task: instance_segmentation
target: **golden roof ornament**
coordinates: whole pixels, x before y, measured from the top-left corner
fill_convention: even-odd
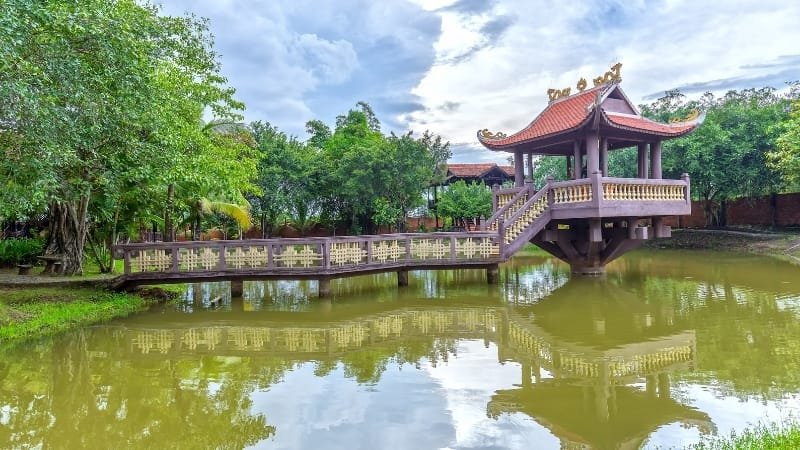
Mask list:
[[[598,77],[593,80],[594,86],[598,86],[612,82],[621,82],[621,73],[620,73],[622,65],[621,63],[617,63],[608,71],[604,74]]]
[[[603,74],[593,79],[593,82],[595,87],[614,82],[621,82],[621,71],[622,63],[617,63]],[[546,90],[549,97],[549,102],[552,102],[564,97],[568,97],[571,93],[571,88],[558,89],[553,88]],[[585,78],[581,78],[577,83],[576,87],[579,92],[583,92],[589,84]]]
[[[479,131],[480,136],[485,139],[503,139],[507,137],[506,133],[498,132],[494,133],[489,131],[488,129],[483,129]]]
[[[688,113],[686,117],[682,118],[678,117],[673,118],[669,120],[669,123],[676,123],[687,122],[695,120],[700,116],[700,112],[698,109],[694,109]]]

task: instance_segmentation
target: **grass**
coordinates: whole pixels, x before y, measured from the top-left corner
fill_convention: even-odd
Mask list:
[[[141,311],[154,302],[174,298],[176,293],[182,292],[181,285],[172,285],[163,290],[150,288],[138,294],[115,293],[96,288],[37,287],[27,288],[0,288],[0,347],[7,347],[26,340],[43,336],[51,335],[129,315]]]
[[[734,433],[727,437],[719,437],[707,438],[687,448],[694,450],[792,450],[800,448],[800,424],[792,420],[783,424],[759,425]]]

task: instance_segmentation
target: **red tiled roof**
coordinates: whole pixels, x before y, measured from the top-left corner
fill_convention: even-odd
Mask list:
[[[479,132],[478,137],[482,144],[490,148],[502,148],[542,137],[556,134],[574,129],[586,121],[589,117],[596,99],[611,85],[604,85],[591,88],[571,96],[551,102],[541,114],[534,119],[526,128],[503,139],[484,139]]]
[[[530,124],[520,131],[509,136],[499,139],[485,137],[478,131],[478,139],[487,148],[497,150],[505,149],[520,144],[524,144],[577,129],[586,124],[593,117],[596,104],[614,89],[618,89],[618,84],[612,83],[591,88],[577,94],[557,100],[549,104]],[[607,112],[602,108],[602,117],[607,125],[615,128],[648,134],[659,135],[665,137],[676,137],[692,132],[703,120],[703,116],[693,121],[671,124],[663,124],[644,118],[638,115]]]
[[[498,168],[508,175],[513,177],[514,171],[513,166],[499,166],[494,163],[467,163],[465,164],[448,164],[447,166],[449,175],[455,177],[468,178],[472,177],[476,178],[484,175],[493,169]]]
[[[679,136],[688,133],[697,127],[703,118],[694,121],[669,124],[663,124],[638,116],[624,115],[609,113],[605,112],[604,116],[608,125],[635,131],[646,131],[666,136]]]

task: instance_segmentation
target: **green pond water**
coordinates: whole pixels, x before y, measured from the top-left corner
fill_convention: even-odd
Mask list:
[[[611,265],[604,279],[571,278],[567,266],[545,257],[522,256],[501,267],[499,285],[487,285],[483,271],[411,272],[409,287],[397,288],[394,273],[334,280],[331,299],[318,300],[314,281],[246,282],[244,299],[229,299],[227,283],[190,285],[184,300],[126,319],[18,347],[0,360],[0,448],[281,448],[285,449],[586,448],[678,448],[715,433],[724,435],[755,423],[787,420],[800,414],[800,267],[761,257],[703,252],[646,251],[631,254]],[[220,295],[223,305],[213,307],[209,302]]]

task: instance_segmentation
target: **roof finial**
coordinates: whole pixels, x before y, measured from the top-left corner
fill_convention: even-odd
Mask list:
[[[594,85],[595,87],[612,82],[619,82],[622,80],[620,70],[621,72],[622,63],[617,63],[602,75],[593,79]],[[547,93],[549,97],[549,101],[552,102],[564,97],[568,97],[571,93],[571,89],[570,87],[562,89],[548,89]],[[586,88],[588,83],[585,78],[581,78],[577,83],[576,87],[579,92],[583,92]]]
[[[619,82],[622,80],[620,70],[621,70],[622,64],[618,62],[608,71],[604,74],[593,79],[594,86],[599,86],[607,83],[614,82]]]

